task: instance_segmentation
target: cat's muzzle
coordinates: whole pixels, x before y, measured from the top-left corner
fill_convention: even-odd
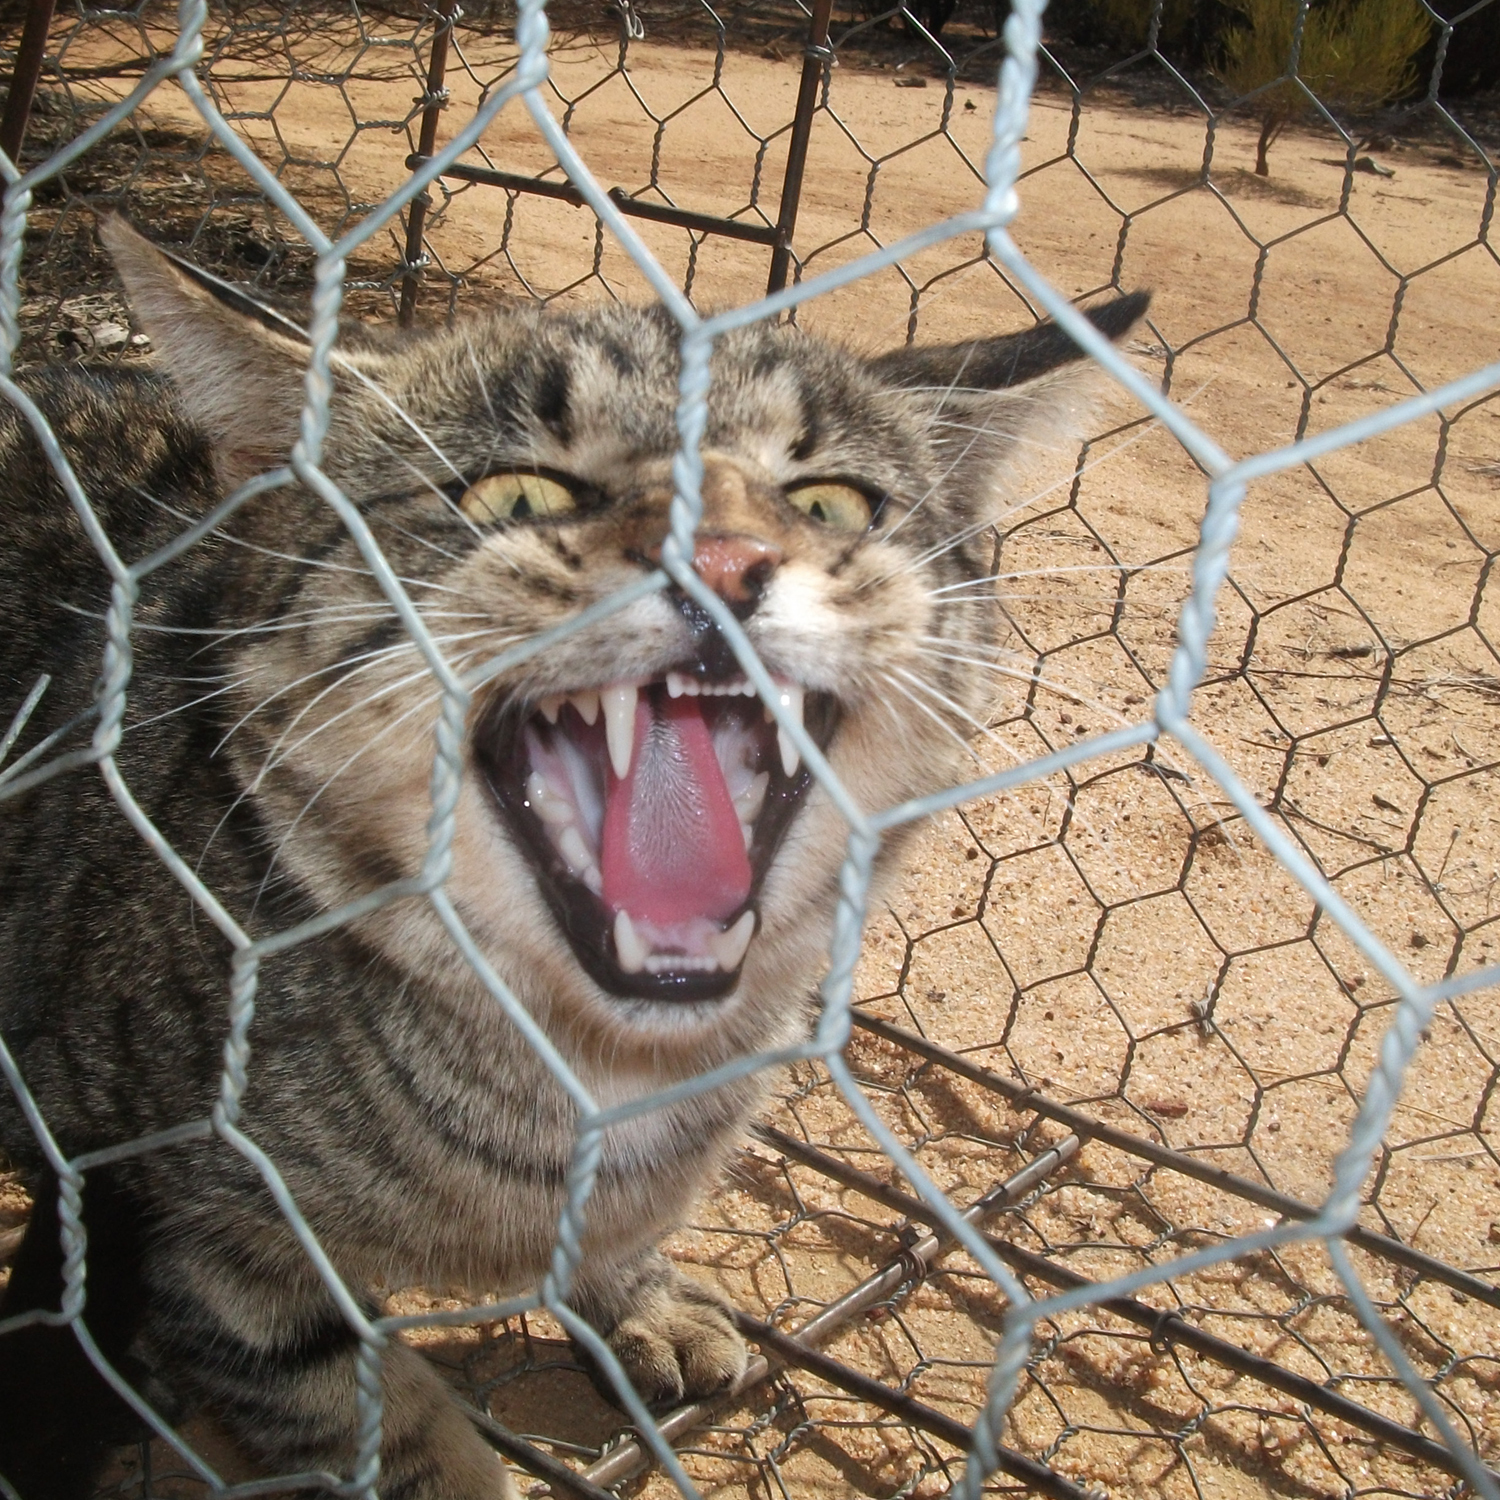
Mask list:
[[[504,820],[533,867],[537,884],[584,970],[607,992],[624,997],[670,1001],[708,1001],[733,991],[757,928],[759,891],[812,780],[795,747],[743,677],[713,677],[698,663],[650,682],[619,682],[499,706],[476,738],[476,754]],[[805,693],[800,684],[778,681],[782,704],[801,717],[815,743],[826,748],[836,727],[838,704],[829,693]]]

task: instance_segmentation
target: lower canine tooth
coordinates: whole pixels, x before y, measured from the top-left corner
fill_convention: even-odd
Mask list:
[[[720,968],[725,971],[732,971],[738,967],[745,955],[755,926],[755,913],[747,910],[728,930],[709,939],[709,947]]]
[[[600,697],[604,713],[607,744],[611,764],[617,778],[623,780],[629,773],[632,758],[638,691],[634,684],[619,684],[602,689]]]
[[[617,960],[621,970],[627,973],[639,973],[645,966],[647,951],[645,945],[639,937],[627,912],[622,909],[616,912],[613,929]]]

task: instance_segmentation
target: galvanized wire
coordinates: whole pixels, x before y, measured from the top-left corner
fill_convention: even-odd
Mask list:
[[[9,186],[0,216],[0,390],[32,428],[113,583],[87,749],[30,746],[7,768],[0,764],[0,801],[59,774],[86,775],[96,766],[124,816],[235,951],[225,979],[229,1024],[219,1096],[210,1118],[69,1161],[59,1149],[1,1038],[0,1066],[60,1183],[64,1292],[59,1310],[0,1323],[0,1336],[28,1322],[71,1324],[93,1363],[186,1468],[218,1493],[252,1495],[317,1480],[350,1497],[379,1492],[382,1353],[393,1335],[483,1325],[494,1347],[522,1347],[500,1379],[474,1358],[460,1382],[482,1403],[529,1368],[570,1365],[561,1345],[538,1344],[530,1322],[568,1333],[605,1378],[661,1472],[684,1496],[698,1494],[690,1469],[737,1452],[742,1482],[786,1489],[780,1468],[808,1436],[840,1430],[840,1419],[819,1414],[829,1394],[788,1369],[758,1416],[721,1412],[705,1447],[678,1451],[597,1332],[567,1306],[605,1129],[758,1070],[791,1066],[797,1083],[782,1103],[783,1123],[804,1141],[822,1137],[832,1104],[909,1186],[955,1269],[925,1263],[880,1306],[903,1333],[910,1360],[885,1383],[903,1390],[943,1361],[929,1357],[905,1310],[915,1286],[929,1277],[1003,1294],[990,1308],[992,1352],[966,1361],[986,1393],[973,1409],[962,1456],[919,1434],[908,1413],[893,1426],[846,1396],[848,1427],[904,1434],[914,1456],[899,1493],[937,1483],[972,1498],[993,1489],[1021,1407],[1037,1391],[1058,1408],[1058,1431],[1038,1456],[1065,1489],[1057,1457],[1082,1433],[1106,1430],[1070,1413],[1058,1390],[1056,1363],[1083,1339],[1104,1337],[1124,1346],[1140,1338],[1110,1321],[1106,1305],[1139,1294],[1159,1295],[1164,1312],[1192,1300],[1200,1313],[1207,1273],[1227,1264],[1281,1267],[1290,1292],[1285,1307],[1257,1317],[1291,1335],[1305,1310],[1334,1304],[1366,1330],[1472,1492],[1499,1500],[1497,1439],[1479,1431],[1449,1393],[1455,1371],[1492,1359],[1483,1349],[1459,1351],[1413,1311],[1420,1274],[1395,1297],[1374,1293],[1367,1261],[1356,1261],[1344,1239],[1391,1159],[1392,1116],[1410,1092],[1413,1061],[1440,1006],[1500,982],[1500,965],[1459,969],[1458,945],[1440,982],[1422,982],[1381,938],[1298,829],[1297,812],[1278,791],[1268,802],[1227,759],[1194,711],[1195,694],[1210,674],[1212,641],[1223,610],[1243,602],[1232,581],[1240,519],[1251,487],[1267,478],[1316,466],[1320,460],[1436,414],[1446,434],[1500,383],[1500,362],[1427,390],[1395,348],[1404,291],[1428,268],[1399,273],[1384,351],[1411,381],[1409,398],[1309,435],[1311,392],[1321,383],[1301,372],[1259,320],[1269,243],[1259,240],[1213,181],[1214,130],[1225,108],[1210,106],[1157,46],[1162,3],[1136,61],[1159,66],[1207,121],[1202,179],[1259,253],[1246,321],[1266,339],[1304,388],[1295,440],[1234,460],[1198,422],[1185,402],[1173,398],[1172,363],[1183,353],[1165,341],[1168,380],[1159,385],[1094,329],[1015,238],[1027,202],[1021,149],[1041,68],[1071,93],[1073,126],[1066,156],[1076,162],[1085,93],[1042,43],[1042,4],[1015,0],[1001,38],[983,39],[960,59],[915,14],[902,8],[860,21],[824,58],[821,125],[842,135],[865,164],[863,199],[851,229],[820,245],[793,245],[796,282],[778,294],[706,316],[693,303],[700,235],[679,278],[670,271],[590,168],[587,149],[569,132],[579,105],[613,79],[641,104],[642,127],[652,141],[648,176],[631,190],[673,203],[682,195],[662,169],[661,145],[693,102],[720,98],[745,128],[749,187],[731,212],[770,225],[775,217],[762,202],[764,167],[790,124],[758,132],[725,83],[726,26],[704,7],[714,37],[708,80],[684,105],[661,111],[635,87],[628,50],[651,35],[650,7],[624,7],[615,61],[579,91],[556,83],[549,61],[548,12],[540,0],[520,0],[512,47],[454,25],[453,54],[480,101],[428,162],[369,200],[342,166],[355,141],[374,128],[416,147],[413,123],[428,101],[423,50],[442,21],[433,11],[384,36],[365,16],[351,12],[355,41],[330,44],[318,31],[319,11],[288,6],[271,20],[182,0],[172,25],[142,6],[125,26],[141,80],[120,97],[85,100],[70,80],[69,50],[86,52],[92,29],[125,25],[116,12],[68,17],[44,88],[61,89],[69,103],[42,120],[44,147],[27,168],[0,161]],[[862,810],[781,700],[738,620],[692,568],[693,534],[701,513],[709,360],[717,338],[756,321],[797,316],[819,298],[891,270],[909,288],[908,337],[941,277],[966,266],[982,267],[1034,311],[1053,317],[1138,410],[1169,432],[1207,478],[1188,587],[1166,671],[1152,681],[1155,700],[1134,719],[895,808]],[[901,1098],[920,1121],[922,1093],[942,1067],[906,1053],[889,1080],[872,1080],[853,1026],[872,866],[882,837],[912,821],[971,810],[1003,793],[1050,783],[1067,787],[1070,802],[1098,774],[1111,774],[1132,751],[1147,768],[1183,764],[1223,794],[1225,813],[1312,900],[1315,916],[1305,939],[1325,944],[1328,923],[1392,991],[1384,1034],[1339,1151],[1331,1157],[1331,1184],[1305,1218],[1284,1217],[1250,1232],[1196,1237],[1152,1201],[1171,1164],[1143,1168],[1116,1196],[1166,1226],[1148,1246],[1132,1246],[1133,1268],[1053,1290],[1004,1255],[971,1211],[939,1149],[950,1137],[940,1128],[898,1128],[883,1107]],[[496,974],[445,892],[463,768],[462,725],[474,691],[495,675],[670,582],[713,619],[754,686],[848,824],[847,854],[814,1033],[800,1045],[736,1061],[626,1106],[600,1107],[531,1015]],[[445,226],[477,187],[455,189],[443,171],[462,159],[503,165],[490,136],[499,117],[525,111],[552,160],[546,180],[567,180],[599,223],[590,266],[547,298],[579,292],[617,294],[604,270],[606,249],[623,255],[682,331],[675,492],[659,571],[557,629],[460,673],[435,642],[358,507],[323,470],[335,341],[352,298],[364,311],[390,305],[416,269],[429,285],[447,283],[450,306],[504,265],[526,292],[537,292],[516,255],[525,246],[512,212],[499,244],[455,269],[439,246]],[[133,609],[141,580],[258,494],[295,479],[326,501],[354,540],[438,688],[428,846],[419,874],[276,935],[253,941],[142,811],[114,760],[131,688]],[[400,899],[424,899],[524,1041],[537,1052],[579,1111],[566,1203],[548,1276],[504,1303],[370,1316],[339,1276],[271,1158],[240,1126],[240,1101],[254,1072],[249,1033],[260,961]],[[235,214],[265,228],[259,284],[274,293],[283,272],[311,286],[310,351],[299,437],[284,467],[245,486],[164,552],[130,565],[116,551],[43,415],[11,377],[16,360],[52,351],[64,288],[27,280],[26,232],[41,202],[74,201],[66,173],[100,150],[134,149],[129,143],[155,96],[171,80],[187,98],[202,133],[181,135],[175,149],[195,166],[205,194],[180,221],[216,265],[214,229],[224,221],[210,176],[226,158],[247,187],[226,197]],[[281,1477],[231,1486],[112,1367],[89,1338],[80,1316],[89,1252],[80,1210],[90,1168],[212,1131],[250,1161],[273,1196],[358,1341],[359,1456],[349,1474]],[[883,154],[840,112],[834,62],[870,28],[899,22],[945,92],[937,127]],[[283,66],[304,47],[311,73],[349,102],[353,131],[345,151],[310,161],[284,144],[274,157],[259,129],[267,112],[231,107],[233,65]],[[931,140],[952,147],[954,169],[972,179],[972,207],[885,240],[874,226],[884,166],[904,151]],[[759,1155],[762,1202],[775,1206],[775,1225],[741,1232],[774,1254],[791,1235],[833,1219],[874,1247],[894,1229],[853,1212],[810,1208],[798,1196],[792,1156]],[[991,139],[982,172],[949,130],[962,70],[999,68]],[[1497,170],[1440,94],[1445,29],[1425,99],[1430,114],[1487,173],[1488,197],[1472,243],[1495,260],[1490,239]],[[424,264],[382,267],[381,245],[399,248],[402,212],[429,191],[439,194]],[[382,80],[410,76],[414,110],[398,120],[363,119],[349,87],[377,71]],[[1201,1410],[1174,1428],[1154,1429],[1202,1493],[1193,1444],[1233,1404],[1200,1393]],[[1000,1227],[1049,1245],[1045,1211],[1062,1187],[1029,1178],[1027,1198],[1005,1206]],[[1017,981],[994,1035],[963,1040],[1030,1074],[1015,1052],[1015,1020],[1039,983]],[[1212,1012],[1232,961],[1274,948],[1213,938],[1222,959],[1196,1022],[1216,1043],[1229,1046]],[[1337,219],[1358,229],[1349,202],[1359,140],[1336,111],[1313,99],[1347,157]],[[1299,1248],[1321,1245],[1342,1292],[1311,1293],[1289,1267]],[[916,1021],[921,1010],[907,984],[930,932],[905,932],[900,981],[887,997]],[[1016,1171],[1058,1147],[1031,1121],[1007,1145]],[[1478,616],[1496,554],[1470,533],[1481,557],[1469,626],[1494,660]],[[1495,1163],[1484,1114],[1499,1075],[1492,1053],[1486,1082],[1473,1102],[1473,1135]],[[765,1310],[785,1318],[816,1302],[782,1261],[786,1294]],[[1082,973],[1097,982],[1099,941],[1108,919],[1129,904],[1089,892],[1101,915]],[[1110,204],[1107,192],[1089,181],[1121,222],[1113,278],[1144,213]],[[1403,1318],[1446,1352],[1415,1361],[1392,1322]],[[21,744],[43,682],[19,702],[0,759]],[[954,261],[941,275],[920,280],[912,266],[924,252],[950,246]],[[142,136],[130,180],[146,183],[161,166],[160,151]],[[1317,1353],[1317,1339],[1295,1333],[1322,1363],[1328,1387],[1372,1377],[1340,1369]],[[1349,523],[1330,586],[1341,587],[1360,513],[1341,505]],[[1142,1133],[1153,1127],[1131,1098],[1127,1063],[1105,1101],[1131,1104]],[[67,213],[53,214],[44,248],[68,244]],[[1284,781],[1312,730],[1286,736]],[[306,190],[312,174],[324,171],[339,186],[332,199]],[[957,921],[980,923],[991,882]],[[1332,1451],[1307,1409],[1293,1415],[1328,1453]],[[1431,642],[1381,643],[1387,662]],[[1066,836],[1049,840],[1089,886]],[[996,536],[1024,541],[1034,516]],[[992,934],[998,970],[1007,963],[1005,934]],[[1133,573],[1090,528],[1117,573]],[[1023,719],[1031,723],[1042,650]],[[1420,816],[1405,831],[1409,855],[1418,837]],[[335,45],[338,57],[316,61],[318,46]]]

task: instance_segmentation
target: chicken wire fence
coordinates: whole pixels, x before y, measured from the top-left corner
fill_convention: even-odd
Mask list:
[[[708,354],[718,334],[756,320],[791,316],[863,338],[949,335],[968,318],[1055,317],[1112,381],[1121,411],[1059,483],[1015,509],[992,538],[1011,639],[997,667],[1009,697],[974,740],[974,779],[910,806],[853,807],[797,724],[784,721],[849,821],[848,861],[814,1036],[630,1105],[600,1110],[486,963],[442,893],[467,703],[482,680],[577,628],[577,622],[459,676],[387,573],[385,588],[441,689],[431,846],[421,875],[300,928],[253,942],[114,782],[116,801],[234,948],[222,1093],[211,1120],[65,1161],[6,1053],[0,1059],[62,1181],[63,1323],[83,1313],[86,1255],[78,1209],[90,1168],[212,1129],[256,1164],[361,1341],[361,1459],[342,1491],[378,1489],[380,1349],[405,1336],[445,1366],[495,1445],[554,1492],[974,1494],[1500,1494],[1500,1157],[1495,1148],[1497,819],[1496,402],[1493,148],[1442,95],[1446,21],[1399,176],[1458,185],[1411,242],[1392,248],[1380,147],[1307,89],[1315,119],[1298,157],[1321,165],[1325,198],[1298,178],[1269,200],[1230,155],[1257,108],[1188,80],[1150,31],[1142,51],[1089,78],[1040,43],[1040,6],[1017,0],[1000,36],[988,11],[934,36],[934,13],[775,10],[747,62],[707,5],[664,14],[619,0],[607,43],[565,11],[521,4],[513,29],[447,5],[403,16],[326,7],[214,8],[78,10],[52,21],[28,134],[0,221],[5,353],[16,363],[143,353],[93,240],[93,213],[120,203],[189,255],[271,299],[312,286],[312,363],[293,473],[333,505],[379,572],[379,543],[318,465],[338,319],[426,319],[501,297],[656,296],[683,331],[676,497],[660,572],[717,620],[768,706],[774,686],[691,563]],[[414,1290],[367,1318],[238,1120],[256,969],[262,958],[394,900],[431,900],[474,969],[579,1105],[574,1184],[550,1278],[532,1294],[481,1307]],[[729,1292],[761,1357],[733,1395],[653,1415],[565,1299],[602,1129],[747,1070],[784,1067],[789,1081],[731,1177],[671,1249]],[[48,430],[7,373],[3,390],[33,424],[116,583],[90,745],[27,744],[28,697],[4,737],[6,797],[52,774],[110,774],[129,688],[130,601],[147,568],[115,555]],[[133,1392],[155,1438],[113,1474],[121,1494],[192,1480],[238,1490]],[[1074,298],[1144,282],[1158,289],[1149,329],[1120,356],[1075,309]],[[884,831],[933,819],[898,900],[867,912],[869,865]],[[597,1397],[568,1336],[607,1370],[626,1415]],[[1151,135],[1144,163],[1120,158],[1124,128]]]

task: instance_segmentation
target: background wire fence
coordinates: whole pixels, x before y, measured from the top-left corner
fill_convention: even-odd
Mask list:
[[[594,1485],[711,1493],[1293,1495],[1500,1493],[1500,1155],[1496,1141],[1500,701],[1494,561],[1500,546],[1500,274],[1492,239],[1497,179],[1493,115],[1445,95],[1439,45],[1424,97],[1393,124],[1323,111],[1276,147],[1269,180],[1249,173],[1259,112],[1152,47],[1108,58],[1038,48],[1036,7],[1017,3],[1003,40],[983,7],[932,35],[930,12],[836,16],[818,79],[787,292],[704,321],[770,275],[771,244],[624,215],[609,194],[774,229],[811,15],[790,4],[727,23],[705,6],[552,12],[458,18],[450,33],[435,163],[572,184],[588,205],[419,168],[433,44],[452,12],[183,6],[61,13],[53,24],[28,140],[0,227],[0,284],[13,363],[146,355],[92,236],[95,212],[120,204],[167,242],[272,300],[313,291],[314,344],[343,315],[394,321],[404,288],[420,322],[504,297],[661,296],[684,327],[683,414],[714,331],[746,318],[787,316],[870,347],[1062,318],[1114,379],[1104,427],[994,534],[1012,651],[968,784],[923,806],[858,818],[821,1020],[768,1123],[673,1253],[783,1334],[820,1320],[796,1347],[751,1322],[771,1373],[708,1409],[661,1415],[661,1431],[601,1400],[565,1339],[559,1284],[472,1317],[438,1288],[396,1293],[384,1320],[354,1319],[371,1354],[399,1327],[491,1416],[491,1436],[558,1491]],[[199,1432],[124,1456],[111,1485],[131,1496],[230,1476]],[[1149,325],[1121,359],[1089,338],[1068,300],[1145,283],[1157,289]],[[871,846],[884,827],[933,815],[900,899],[858,921]],[[225,994],[239,1036],[259,956],[298,935],[252,944],[182,866],[184,882],[238,949]],[[687,462],[665,569],[685,589],[696,494]],[[105,662],[98,733],[85,757],[107,768],[125,677]],[[473,689],[429,655],[452,723]],[[213,1125],[233,1145],[240,1079],[230,1070]],[[315,445],[293,457],[300,475],[361,524],[317,468]],[[12,789],[46,766],[46,754],[0,769]],[[449,828],[440,815],[424,880],[431,886]],[[410,205],[429,195],[411,255]]]

